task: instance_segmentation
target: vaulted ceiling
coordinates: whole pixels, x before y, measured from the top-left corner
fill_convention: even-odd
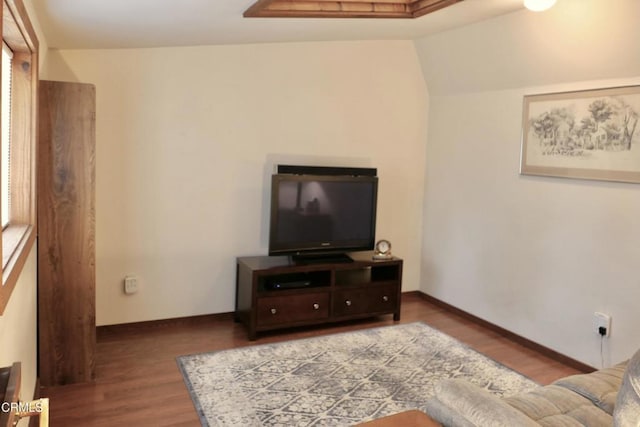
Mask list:
[[[60,49],[130,48],[284,42],[328,41],[335,40],[374,40],[413,39],[465,25],[522,9],[522,0],[468,0],[460,1],[420,0],[389,0],[386,4],[403,9],[405,14],[417,15],[434,7],[438,9],[418,19],[353,19],[281,18],[271,19],[243,17],[243,13],[254,4],[256,0],[87,0],[31,0],[50,47]],[[338,2],[342,8],[370,7],[379,10],[389,7],[380,5],[380,0],[320,0],[327,6],[335,7]],[[447,4],[439,9],[437,3]]]

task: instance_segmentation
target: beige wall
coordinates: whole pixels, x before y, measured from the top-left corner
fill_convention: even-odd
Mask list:
[[[637,327],[640,322],[640,280],[637,272],[640,261],[640,185],[526,176],[519,175],[522,98],[526,94],[540,93],[640,83],[640,2],[633,0],[600,1],[596,0],[561,0],[551,11],[538,14],[522,10],[502,17],[415,41],[430,94],[421,290],[498,325],[593,366],[600,366],[600,338],[591,330],[593,313],[600,310],[613,316],[612,336],[604,341],[604,360],[607,365],[630,356],[640,345]],[[635,146],[640,149],[640,135],[636,130]]]
[[[57,80],[74,80],[97,85],[97,321],[99,325],[233,311],[235,298],[235,256],[267,253],[270,174],[277,163],[366,166],[378,168],[380,178],[377,237],[391,239],[395,253],[405,259],[403,290],[418,290],[419,283],[427,108],[428,97],[412,41],[334,42],[117,50],[50,51],[46,78]],[[138,274],[141,290],[134,296],[123,295],[122,280],[126,274]]]
[[[0,367],[9,366],[16,362],[21,362],[22,379],[21,392],[21,399],[30,400],[34,395],[37,373],[37,338],[36,263],[36,247],[34,246],[26,262],[6,308],[0,319]]]

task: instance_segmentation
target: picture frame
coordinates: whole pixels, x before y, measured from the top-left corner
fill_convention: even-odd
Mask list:
[[[636,183],[640,182],[640,85],[542,94],[525,95],[523,102],[523,117],[520,174],[533,175]]]

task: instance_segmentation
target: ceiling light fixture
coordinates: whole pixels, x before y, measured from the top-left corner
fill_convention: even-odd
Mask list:
[[[544,11],[552,7],[556,2],[556,0],[524,0],[524,6],[529,10],[537,12]]]

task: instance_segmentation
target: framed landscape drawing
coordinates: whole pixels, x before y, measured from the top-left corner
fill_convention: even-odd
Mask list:
[[[640,183],[640,127],[638,123],[640,116],[640,86],[610,88],[548,94],[528,95],[524,96],[523,115],[523,126],[521,160],[521,174]]]

